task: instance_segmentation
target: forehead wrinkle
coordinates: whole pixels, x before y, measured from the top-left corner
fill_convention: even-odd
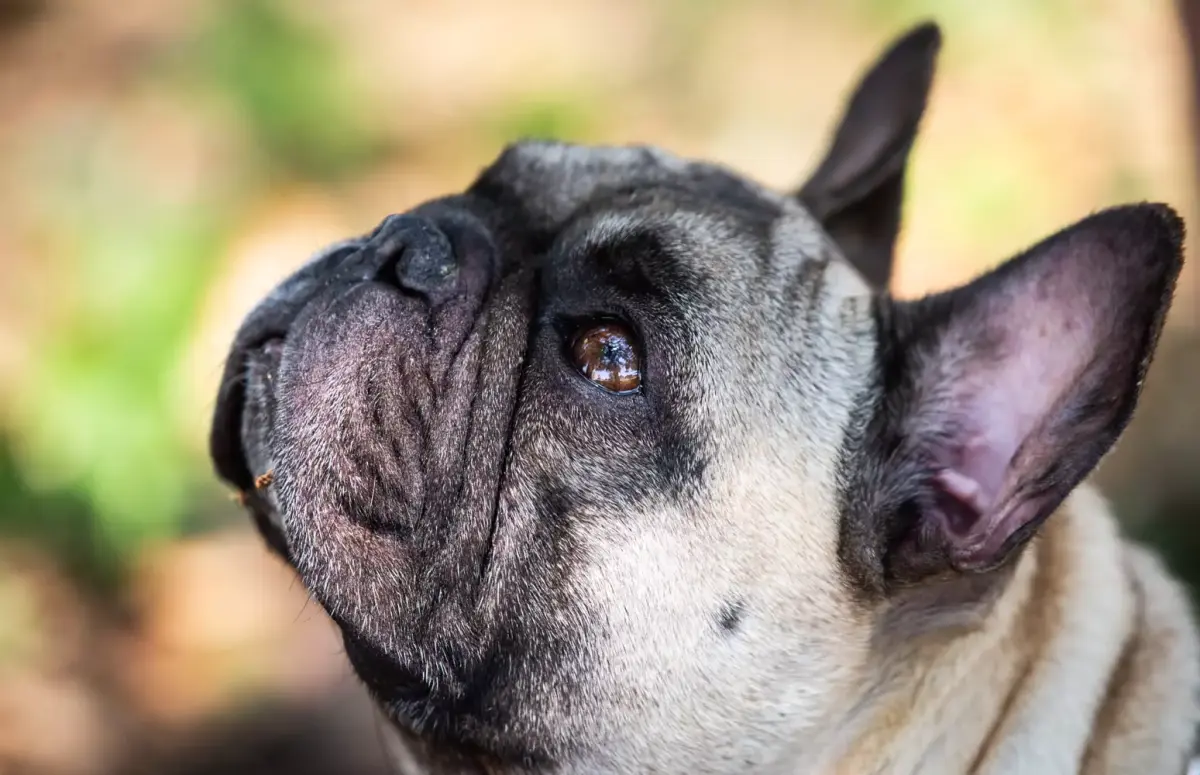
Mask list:
[[[582,222],[564,236],[571,246],[569,250],[575,261],[585,262],[602,269],[608,281],[629,287],[649,284],[646,290],[656,295],[670,295],[674,289],[668,283],[663,283],[663,256],[671,266],[665,268],[668,276],[675,274],[675,254],[668,231],[662,227],[661,219],[653,221],[637,211],[619,210],[604,212]],[[647,248],[654,249],[657,266],[649,267]]]
[[[624,260],[605,261],[605,269],[615,272],[622,280],[649,281],[660,294],[672,296],[685,289],[692,294],[700,290],[701,281],[712,276],[711,268],[719,265],[724,283],[736,282],[739,274],[755,274],[757,261],[746,261],[747,256],[758,257],[765,248],[718,213],[699,212],[693,209],[676,209],[665,211],[656,207],[645,207],[637,209],[605,211],[579,225],[580,230],[572,240],[572,254],[594,260],[615,254]],[[653,257],[646,253],[647,244],[657,248]]]

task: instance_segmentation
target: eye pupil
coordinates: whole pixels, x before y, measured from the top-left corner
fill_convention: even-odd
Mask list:
[[[583,328],[575,337],[572,348],[572,357],[575,365],[586,378],[608,391],[616,393],[630,393],[640,388],[640,358],[633,334],[626,326],[615,322],[604,322]]]

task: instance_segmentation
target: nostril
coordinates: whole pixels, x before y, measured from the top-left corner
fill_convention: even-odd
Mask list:
[[[409,246],[401,251],[395,263],[396,279],[403,288],[429,295],[453,282],[458,269],[452,249],[444,251],[436,251]]]
[[[433,298],[452,285],[458,270],[454,247],[446,234],[426,218],[410,215],[394,215],[387,218],[368,242],[367,249],[375,252],[377,266],[376,279],[399,287],[404,290],[421,294]]]

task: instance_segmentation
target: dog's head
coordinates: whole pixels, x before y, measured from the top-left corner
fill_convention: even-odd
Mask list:
[[[860,84],[820,168],[797,194],[777,194],[717,166],[686,161],[650,148],[599,148],[530,141],[509,147],[466,191],[387,218],[370,234],[330,247],[282,284],[249,315],[234,343],[213,424],[212,449],[220,475],[242,491],[261,530],[341,627],[350,661],[384,709],[412,735],[503,768],[736,770],[814,755],[863,700],[866,669],[905,612],[922,605],[959,609],[983,603],[1034,532],[1107,451],[1129,418],[1181,265],[1181,222],[1166,206],[1146,205],[1106,210],[1062,231],[964,287],[914,302],[893,301],[885,292],[898,225],[905,163],[926,99],[940,35],[924,25],[891,47]],[[928,627],[952,619],[914,613]]]

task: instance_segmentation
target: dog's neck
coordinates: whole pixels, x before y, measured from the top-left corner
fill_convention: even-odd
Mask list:
[[[816,771],[849,774],[943,772],[954,773],[1076,772],[1087,753],[1090,732],[1109,679],[1134,626],[1134,596],[1128,577],[1111,569],[1125,567],[1116,528],[1100,499],[1084,489],[1050,520],[1042,536],[1024,553],[976,626],[964,631],[962,620],[942,629],[915,634],[905,648],[892,641],[866,685],[865,698],[845,729],[852,730],[828,762]]]

